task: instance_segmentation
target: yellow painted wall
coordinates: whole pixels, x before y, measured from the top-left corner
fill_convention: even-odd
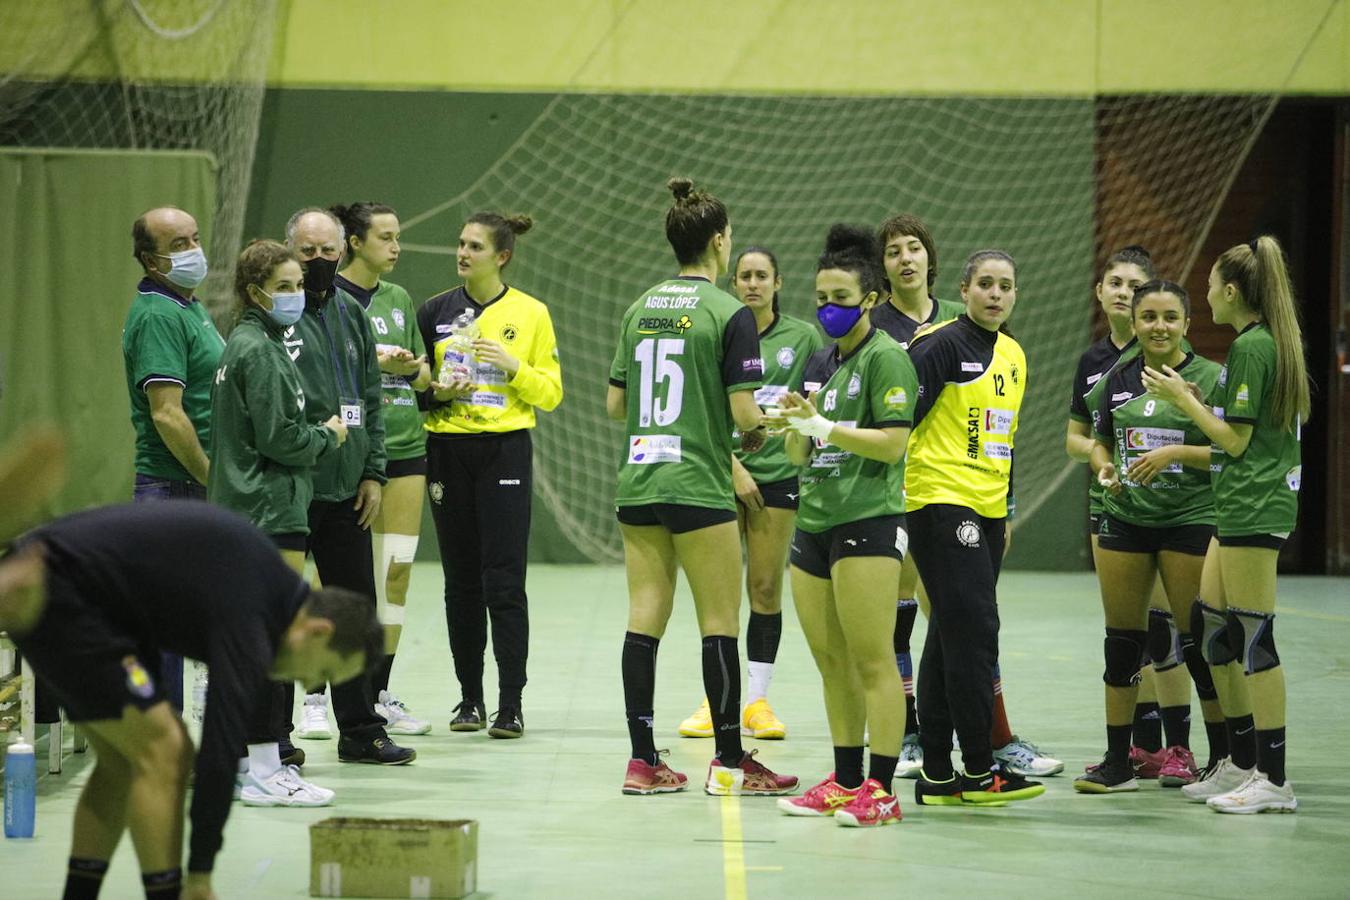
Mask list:
[[[1350,95],[1350,0],[538,0],[280,0],[269,74],[273,86],[482,91],[626,91],[950,95],[1086,95],[1117,92],[1278,92]],[[0,76],[106,78],[116,66],[134,78],[194,79],[206,77],[243,51],[258,0],[145,0],[141,2],[162,28],[189,30],[213,9],[208,25],[192,37],[166,42],[151,36],[124,0],[5,0],[0,3]]]
[[[502,91],[553,90],[614,91],[1074,95],[1145,91],[1350,93],[1350,0],[842,0],[508,0],[490,5],[474,0],[407,0],[383,5],[359,0],[287,0],[270,76],[274,85]]]

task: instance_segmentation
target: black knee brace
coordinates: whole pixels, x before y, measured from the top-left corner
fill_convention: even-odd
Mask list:
[[[1231,629],[1240,635],[1239,639],[1244,672],[1249,675],[1278,667],[1280,663],[1273,636],[1273,625],[1274,613],[1264,613],[1230,606],[1227,611]]]
[[[1113,628],[1107,627],[1104,645],[1105,667],[1103,678],[1105,684],[1116,687],[1129,687],[1139,682],[1140,670],[1146,658],[1147,631]]]
[[[1156,672],[1164,672],[1179,666],[1183,661],[1180,643],[1180,635],[1171,613],[1164,610],[1149,608],[1148,652]]]
[[[1237,660],[1240,654],[1242,633],[1240,628],[1231,623],[1224,611],[1208,606],[1197,598],[1192,607],[1191,618],[1191,632],[1198,642],[1203,659],[1211,665],[1223,665]]]
[[[1180,638],[1180,646],[1185,663],[1194,683],[1197,695],[1202,701],[1217,700],[1217,693],[1209,666],[1204,660],[1199,647],[1191,634],[1182,634]]]

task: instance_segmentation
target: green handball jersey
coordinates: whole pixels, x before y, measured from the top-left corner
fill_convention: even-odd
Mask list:
[[[424,353],[422,339],[417,323],[416,312],[410,296],[401,286],[380,280],[372,292],[340,277],[337,285],[354,296],[364,309],[377,344],[377,351],[384,352],[403,348],[420,358]],[[384,420],[386,452],[388,460],[414,459],[425,455],[426,436],[416,398],[408,377],[381,371],[381,412]]]
[[[755,392],[756,402],[762,407],[777,406],[784,395],[801,383],[808,360],[823,347],[823,341],[814,325],[792,317],[777,315],[769,327],[759,335],[759,345],[764,367],[763,386]],[[787,459],[784,436],[772,435],[767,438],[763,446],[755,452],[745,452],[739,449],[739,441],[734,441],[735,455],[757,484],[771,484],[796,477],[799,469]]]
[[[803,391],[816,394],[815,405],[820,415],[842,425],[859,428],[911,427],[918,390],[918,376],[907,352],[886,334],[874,328],[850,354],[841,358],[837,344],[823,349],[811,358],[804,374]],[[800,471],[800,499],[796,526],[809,533],[819,533],[844,523],[904,512],[904,459],[894,465],[865,458],[814,438],[811,455]]]
[[[1251,425],[1253,429],[1248,447],[1241,457],[1233,457],[1213,446],[1211,468],[1217,515],[1217,530],[1220,537],[1265,534],[1287,536],[1296,525],[1301,473],[1300,426],[1287,431],[1274,421],[1273,399],[1277,366],[1277,351],[1272,334],[1263,323],[1254,323],[1242,331],[1231,346],[1226,365],[1220,375],[1216,412],[1229,423]]]
[[[1168,402],[1146,393],[1142,381],[1144,358],[1136,353],[1096,383],[1088,399],[1095,404],[1092,420],[1096,437],[1110,452],[1124,489],[1117,496],[1103,491],[1102,504],[1107,515],[1127,523],[1152,528],[1216,523],[1213,498],[1208,471],[1183,467],[1179,462],[1166,467],[1147,485],[1129,480],[1124,474],[1137,459],[1148,452],[1169,445],[1209,446],[1209,439],[1192,420]],[[1175,370],[1187,381],[1195,384],[1212,403],[1222,367],[1210,360],[1188,353]]]
[[[680,277],[657,284],[626,311],[610,375],[610,385],[626,390],[626,444],[617,482],[616,505],[621,507],[661,503],[735,510],[731,465],[733,423],[728,397],[731,392],[760,389],[764,370],[752,310],[702,277]]]

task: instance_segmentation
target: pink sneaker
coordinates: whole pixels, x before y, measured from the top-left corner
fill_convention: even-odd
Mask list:
[[[795,776],[784,776],[776,774],[754,759],[756,751],[752,750],[744,755],[740,766],[735,768],[725,766],[715,757],[711,763],[705,789],[707,793],[715,796],[736,795],[750,795],[771,796],[791,793],[798,787],[799,779]]]
[[[636,795],[646,795],[681,791],[687,788],[687,778],[684,774],[673,771],[662,759],[654,766],[637,759],[630,759],[622,789],[623,794]]]
[[[1159,770],[1158,775],[1160,783],[1163,787],[1181,787],[1195,782],[1200,775],[1192,751],[1180,745],[1166,748],[1167,758]]]
[[[821,782],[797,797],[782,798],[777,801],[778,808],[788,815],[797,816],[831,816],[856,797],[859,789],[844,788],[835,781],[835,773],[832,772]]]
[[[852,800],[835,813],[836,821],[843,827],[872,827],[899,823],[902,818],[899,801],[895,795],[887,793],[880,783],[872,779],[867,779],[861,786]]]
[[[1164,748],[1156,752],[1150,752],[1136,746],[1132,746],[1129,755],[1129,762],[1134,771],[1135,777],[1141,779],[1155,779],[1159,777],[1159,772],[1169,757],[1168,750]]]

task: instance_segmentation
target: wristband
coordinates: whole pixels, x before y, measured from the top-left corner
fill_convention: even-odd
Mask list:
[[[808,418],[790,418],[789,427],[803,435],[821,440],[827,440],[835,424],[834,422],[820,415],[816,414]]]

